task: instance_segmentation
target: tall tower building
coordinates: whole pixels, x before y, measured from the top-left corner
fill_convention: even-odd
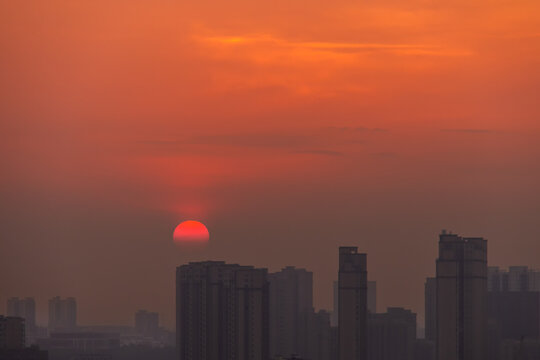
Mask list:
[[[25,321],[25,329],[27,334],[33,334],[35,327],[36,323],[35,306],[35,302],[34,298],[29,297],[21,299],[15,297],[7,299],[7,315],[11,317],[22,317]]]
[[[289,266],[278,272],[269,274],[270,292],[270,347],[272,356],[288,356],[295,354],[303,358],[307,358],[309,353],[309,338],[308,334],[310,329],[309,323],[313,313],[313,273],[304,269],[299,269]]]
[[[437,284],[437,360],[487,360],[488,343],[487,341],[488,311],[487,294],[487,241],[482,238],[464,238],[442,231],[439,242],[439,257],[436,262]]]
[[[426,279],[425,286],[425,337],[426,339],[434,342],[436,340],[437,324],[436,316],[437,290],[437,279],[431,277]]]
[[[366,360],[367,354],[367,255],[358,253],[357,247],[339,247],[338,295],[339,306],[338,313],[338,344],[339,360]]]
[[[49,319],[48,323],[49,331],[72,331],[76,329],[77,325],[77,306],[75,298],[71,297],[63,299],[57,296],[49,300]]]
[[[267,270],[215,261],[194,262],[178,267],[176,273],[176,306],[177,318],[176,323],[177,347],[180,360],[267,360],[269,356],[269,314]]]
[[[377,313],[377,288],[376,281],[368,281],[367,284],[367,307],[369,312],[373,314]]]

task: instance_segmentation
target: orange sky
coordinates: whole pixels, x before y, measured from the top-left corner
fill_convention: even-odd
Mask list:
[[[204,221],[210,229],[212,244],[208,252],[197,256],[269,267],[273,270],[286,265],[299,265],[315,271],[315,306],[331,307],[331,281],[336,277],[337,245],[351,244],[368,253],[370,276],[379,281],[379,308],[402,305],[423,313],[423,279],[434,272],[437,233],[443,228],[490,239],[490,263],[503,265],[522,264],[540,267],[536,229],[540,212],[539,123],[540,65],[540,2],[535,0],[377,1],[266,0],[196,1],[20,1],[0,0],[0,184],[2,228],[0,235],[0,297],[34,295],[42,302],[55,295],[78,296],[82,323],[130,322],[133,311],[143,307],[161,312],[166,325],[173,326],[173,267],[191,259],[190,254],[175,254],[170,234],[177,223],[190,217]],[[111,299],[96,298],[96,293],[110,293]],[[118,310],[117,301],[130,304]]]

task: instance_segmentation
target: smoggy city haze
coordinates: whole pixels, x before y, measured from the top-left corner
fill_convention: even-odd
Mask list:
[[[527,265],[540,268],[538,227],[540,212],[540,121],[540,3],[536,0],[459,0],[448,3],[427,0],[335,1],[245,1],[0,1],[0,314],[8,296],[35,296],[39,323],[46,323],[46,301],[56,295],[77,297],[79,324],[131,324],[136,309],[156,310],[165,326],[174,328],[174,268],[189,261],[213,259],[278,269],[291,264],[314,271],[314,300],[317,308],[332,308],[332,282],[337,279],[338,246],[354,245],[367,254],[369,278],[377,281],[379,310],[393,305],[411,308],[422,316],[424,278],[434,275],[440,229],[488,239],[489,265]],[[211,242],[205,251],[184,251],[173,243],[173,230],[183,220],[199,220],[208,227]]]

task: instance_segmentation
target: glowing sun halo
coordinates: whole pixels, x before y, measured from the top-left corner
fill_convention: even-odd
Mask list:
[[[181,223],[175,228],[173,236],[174,242],[178,245],[204,245],[208,243],[209,239],[209,234],[208,230],[205,225],[200,222],[192,220],[188,220]]]

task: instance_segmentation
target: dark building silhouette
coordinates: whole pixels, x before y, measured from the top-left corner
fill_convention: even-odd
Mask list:
[[[529,269],[527,266],[512,266],[507,270],[492,266],[488,270],[488,286],[489,290],[488,301],[489,327],[489,347],[490,359],[497,360],[535,358],[535,347],[540,341],[540,294],[539,271]]]
[[[425,339],[435,342],[436,341],[437,325],[436,317],[437,289],[436,290],[437,278],[426,278],[425,287]]]
[[[369,312],[373,314],[377,313],[377,286],[376,281],[368,281],[367,284],[367,308]]]
[[[496,267],[488,267],[488,291],[498,292],[499,291],[505,292],[534,291],[540,291],[540,271],[532,269],[526,266],[510,266],[507,270]]]
[[[313,273],[304,269],[300,269],[290,266],[278,272],[269,274],[270,318],[270,351],[272,356],[287,356],[294,354],[303,357],[308,357],[310,346],[309,340],[310,322],[313,316]]]
[[[330,323],[330,312],[322,310],[316,313],[312,312],[309,328],[309,340],[308,359],[313,360],[334,360],[335,358],[332,352],[332,331]]]
[[[155,312],[151,312],[144,310],[138,310],[135,315],[135,328],[138,334],[146,336],[154,337],[158,335],[159,331],[159,314]]]
[[[377,285],[376,281],[367,281],[367,308],[369,312],[374,314],[377,313]],[[331,316],[331,326],[338,327],[339,297],[339,285],[338,281],[333,281],[333,310]]]
[[[176,273],[177,331],[177,347],[180,360],[267,360],[269,356],[269,287],[267,270],[216,261],[194,262],[178,267]]]
[[[18,297],[14,297],[7,300],[7,316],[22,317],[25,321],[25,328],[27,344],[28,343],[32,342],[36,330],[35,299],[30,297],[19,299]]]
[[[435,351],[435,344],[433,341],[425,339],[416,339],[414,346],[414,355],[413,360],[435,360],[436,356]]]
[[[367,354],[367,255],[358,253],[357,247],[339,247],[338,298],[339,303],[338,314],[338,342],[339,360],[366,360]]]
[[[72,331],[76,329],[77,325],[77,306],[75,298],[71,297],[63,299],[57,296],[49,300],[49,318],[48,322],[49,332],[66,331]]]
[[[40,348],[48,351],[50,360],[85,360],[89,359],[94,360],[113,360],[113,353],[120,348],[120,336],[118,333],[106,332],[72,331],[74,332],[52,332],[48,338],[38,339],[38,344]]]
[[[508,339],[521,340],[522,338],[535,339],[540,339],[540,292],[516,291],[507,291],[503,292],[489,292],[489,316],[495,323],[500,331],[500,335],[502,339]]]
[[[407,309],[399,308],[388,308],[387,313],[373,314],[369,314],[368,327],[368,360],[414,360],[414,351],[416,336],[416,314]]]
[[[439,257],[436,262],[437,280],[437,302],[436,306],[437,320],[437,360],[487,360],[488,346],[488,323],[487,308],[488,304],[487,291],[487,241],[481,238],[464,238],[442,231],[439,242]]]
[[[21,349],[25,348],[25,321],[22,317],[4,316],[0,315],[0,349]]]

